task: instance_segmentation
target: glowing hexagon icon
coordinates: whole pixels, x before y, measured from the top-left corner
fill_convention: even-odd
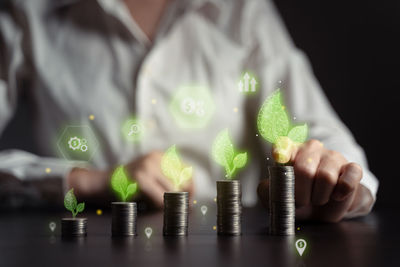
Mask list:
[[[94,133],[90,127],[85,125],[78,125],[76,126],[70,125],[65,127],[57,142],[57,146],[61,154],[65,159],[70,160],[86,161],[90,161],[91,159],[98,149],[99,145],[98,141]]]
[[[214,101],[207,87],[199,86],[184,86],[179,88],[175,96],[173,97],[169,107],[172,115],[175,119],[178,125],[182,128],[191,129],[195,128],[200,128],[205,127],[210,120],[215,110],[215,106]]]

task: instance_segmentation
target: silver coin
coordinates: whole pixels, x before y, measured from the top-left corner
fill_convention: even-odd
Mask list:
[[[269,190],[269,230],[271,235],[294,235],[295,231],[295,180],[294,171],[292,166],[269,166],[268,170],[269,172],[269,181],[270,185]]]

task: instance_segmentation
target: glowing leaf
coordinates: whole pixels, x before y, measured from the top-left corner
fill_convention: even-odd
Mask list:
[[[233,163],[234,167],[238,169],[239,168],[243,168],[245,165],[247,161],[247,153],[245,152],[246,153],[241,153],[236,155],[233,161]]]
[[[294,142],[300,143],[304,143],[307,138],[308,130],[308,128],[306,124],[298,126],[296,126],[291,129],[288,134],[288,137]]]
[[[240,153],[235,155],[235,150],[231,140],[228,133],[227,129],[219,133],[216,138],[213,144],[212,151],[212,155],[216,162],[224,167],[226,172],[226,176],[229,180],[233,178],[237,169],[244,167],[247,161],[247,153]]]
[[[230,168],[233,160],[234,154],[234,150],[232,142],[229,136],[228,131],[227,129],[220,132],[213,143],[212,152],[213,157],[217,163],[225,167],[226,168]]]
[[[179,179],[182,167],[182,164],[176,151],[176,146],[174,145],[168,149],[165,153],[162,158],[161,164],[161,168],[164,175],[173,181],[175,185],[177,185],[179,181],[177,180]]]
[[[290,122],[284,107],[281,102],[281,93],[279,89],[278,89],[264,102],[258,115],[257,123],[260,134],[268,141],[274,144],[279,136],[287,136]]]
[[[126,190],[128,186],[128,179],[127,175],[123,166],[119,166],[112,174],[111,183],[112,188],[118,193],[119,193],[122,200],[125,201],[126,201],[127,196],[126,195]]]
[[[78,212],[82,212],[84,210],[85,206],[86,205],[82,202],[83,203],[79,203],[77,206],[76,210],[77,214]]]
[[[64,205],[66,209],[74,213],[75,208],[76,210],[77,205],[77,201],[75,196],[73,192],[73,188],[66,193],[64,200]]]

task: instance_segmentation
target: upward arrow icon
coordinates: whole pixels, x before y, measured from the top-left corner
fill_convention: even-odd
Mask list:
[[[249,91],[249,81],[250,77],[248,73],[246,72],[243,78],[244,78],[244,91],[247,92]]]

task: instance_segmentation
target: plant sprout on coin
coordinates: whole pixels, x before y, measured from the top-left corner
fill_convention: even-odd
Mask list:
[[[307,124],[297,125],[292,125],[290,121],[284,105],[282,103],[281,91],[278,89],[264,102],[258,115],[257,122],[258,129],[262,137],[273,144],[273,156],[277,163],[285,164],[285,163],[289,162],[291,155],[294,149],[306,141],[308,133],[308,128]]]
[[[212,148],[212,156],[216,162],[224,167],[226,172],[226,177],[229,179],[233,179],[236,174],[237,170],[244,167],[247,162],[248,157],[246,152],[241,153],[236,151],[231,140],[227,129],[226,129],[219,133],[214,141]]]
[[[125,166],[120,165],[122,166],[117,167],[113,173],[111,179],[111,184],[112,188],[118,195],[121,200],[121,201],[126,202],[132,196],[137,192],[137,183],[131,182],[124,167]]]
[[[192,178],[193,170],[192,166],[185,166],[182,162],[179,156],[175,145],[173,145],[165,152],[162,158],[161,163],[161,168],[164,175],[173,182],[176,191],[180,190],[183,184]]]
[[[64,205],[66,209],[72,212],[72,215],[74,219],[78,213],[83,211],[85,207],[85,203],[83,202],[78,204],[77,201],[77,200],[73,192],[73,188],[66,193],[64,200]]]

